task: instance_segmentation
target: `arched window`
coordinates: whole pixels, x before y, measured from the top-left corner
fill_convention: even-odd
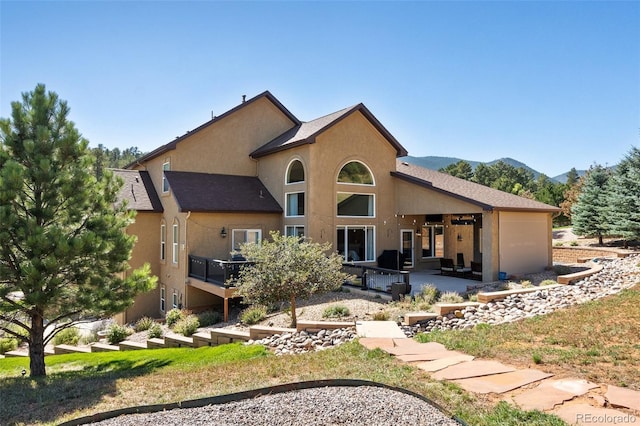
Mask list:
[[[372,173],[366,165],[358,161],[351,161],[343,166],[338,175],[337,183],[345,183],[365,185],[374,185],[374,181]]]
[[[287,171],[286,182],[287,184],[303,182],[305,181],[305,176],[304,167],[301,161],[297,160],[293,160],[290,164]]]

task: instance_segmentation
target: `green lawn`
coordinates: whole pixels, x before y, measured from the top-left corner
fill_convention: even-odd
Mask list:
[[[151,350],[52,356],[46,358],[48,377],[36,380],[21,376],[21,369],[28,367],[28,358],[9,358],[0,360],[0,418],[3,424],[52,424],[95,413],[131,406],[167,403],[232,393],[285,383],[333,378],[370,380],[408,389],[432,400],[470,425],[495,426],[528,424],[543,425],[564,425],[557,417],[535,412],[524,412],[504,403],[497,404],[491,397],[469,394],[454,384],[434,381],[424,372],[398,360],[378,349],[369,351],[354,341],[331,350],[300,355],[276,357],[260,346],[226,345],[212,348]],[[640,333],[640,288],[636,286],[617,295],[560,311],[545,316],[498,326],[481,326],[471,330],[439,332],[421,336],[422,341],[433,340],[475,356],[496,359],[515,366],[537,368],[560,375],[640,389],[640,346],[637,339]]]

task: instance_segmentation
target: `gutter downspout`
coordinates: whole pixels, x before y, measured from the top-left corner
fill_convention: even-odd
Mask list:
[[[191,211],[188,211],[185,220],[184,234],[185,240],[185,246],[184,263],[185,267],[184,274],[184,281],[185,285],[184,290],[184,302],[183,306],[185,310],[188,305],[188,299],[187,294],[188,296],[187,286],[189,281],[189,277],[188,272],[189,274],[188,255],[189,251],[187,242],[188,240],[188,221],[191,215]]]

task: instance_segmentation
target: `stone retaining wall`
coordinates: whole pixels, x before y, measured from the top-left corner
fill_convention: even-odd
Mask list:
[[[605,257],[626,257],[637,252],[615,248],[601,247],[577,247],[553,246],[553,263],[581,263],[581,260]]]

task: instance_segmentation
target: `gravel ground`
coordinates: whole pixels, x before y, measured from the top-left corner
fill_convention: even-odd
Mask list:
[[[384,388],[364,386],[358,387],[342,387],[338,386],[306,389],[263,396],[225,404],[207,406],[198,408],[178,409],[154,413],[127,415],[95,423],[97,425],[137,426],[152,425],[206,425],[213,424],[221,426],[266,425],[337,425],[418,426],[422,425],[441,426],[459,426],[458,422],[452,419],[430,404],[418,398],[399,392]]]

